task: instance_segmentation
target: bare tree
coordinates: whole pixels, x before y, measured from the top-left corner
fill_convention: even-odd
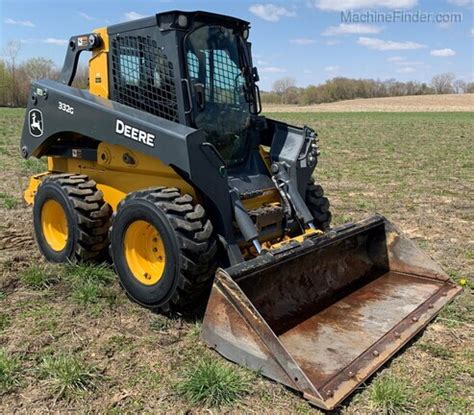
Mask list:
[[[89,70],[88,66],[84,65],[80,65],[77,69],[74,80],[72,86],[81,89],[87,89],[89,85]]]
[[[0,106],[10,105],[11,93],[11,75],[7,65],[5,61],[0,60]]]
[[[456,77],[453,73],[444,73],[436,75],[432,78],[432,85],[435,90],[436,94],[446,94],[453,93],[454,89],[453,87],[453,83]]]
[[[9,64],[10,65],[14,67],[16,66],[16,61],[19,53],[21,49],[21,42],[16,40],[13,40],[9,41],[4,49],[4,54],[6,57]]]
[[[460,94],[465,93],[466,89],[467,89],[467,85],[465,81],[459,79],[453,82],[453,87],[456,94]]]
[[[18,85],[18,81],[17,66],[16,64],[18,55],[21,49],[21,42],[13,40],[9,41],[4,49],[4,55],[7,57],[6,62],[7,68],[10,73],[10,82],[11,84],[9,90],[10,94],[9,103],[12,106],[18,106],[20,101],[20,95]]]
[[[41,58],[31,58],[25,62],[24,67],[26,73],[30,81],[32,80],[45,79],[53,79],[57,76],[57,71],[54,63],[51,59]]]
[[[273,83],[273,91],[281,97],[281,103],[287,103],[288,99],[288,93],[291,88],[295,88],[296,86],[296,80],[293,78],[289,77],[285,77],[277,80]]]

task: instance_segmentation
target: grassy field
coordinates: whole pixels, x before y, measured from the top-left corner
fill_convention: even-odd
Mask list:
[[[290,105],[286,105],[264,104],[264,110],[268,112],[277,112],[279,113],[286,112],[390,112],[474,112],[474,93],[468,94],[453,94],[391,97],[358,99],[304,106]]]
[[[24,111],[0,109],[0,216],[0,413],[84,412],[117,413],[147,412],[212,413],[230,412],[261,413],[320,413],[293,392],[256,374],[226,362],[199,341],[200,322],[155,315],[131,303],[119,288],[116,278],[108,266],[53,266],[43,261],[35,245],[32,233],[31,208],[25,205],[21,195],[29,174],[43,170],[44,163],[34,160],[26,162],[19,159],[18,146]],[[472,113],[324,113],[279,113],[272,116],[296,124],[306,124],[317,129],[321,139],[322,154],[317,175],[332,203],[336,225],[380,212],[396,223],[443,267],[456,282],[464,285],[464,291],[431,325],[339,408],[342,414],[397,413],[472,413],[474,409],[473,279],[474,271],[474,118]]]

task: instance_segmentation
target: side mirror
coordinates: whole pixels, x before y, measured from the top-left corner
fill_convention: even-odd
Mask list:
[[[203,111],[205,107],[206,100],[205,93],[205,88],[204,84],[200,83],[196,83],[194,86],[196,103],[200,111]]]

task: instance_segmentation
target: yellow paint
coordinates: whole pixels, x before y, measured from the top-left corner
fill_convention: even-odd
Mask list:
[[[262,145],[259,146],[259,151],[260,155],[266,166],[269,172],[271,172],[271,167],[270,152],[270,148]]]
[[[176,187],[183,193],[189,193],[195,200],[199,200],[193,187],[179,176],[173,169],[156,158],[138,152],[132,151],[122,146],[112,145],[103,142],[99,144],[97,154],[98,162],[79,159],[56,157],[51,157],[48,164],[49,170],[55,172],[71,172],[85,174],[97,183],[97,187],[104,193],[104,199],[115,211],[118,204],[128,193],[139,190],[161,186]],[[134,164],[127,164],[124,160],[124,155],[134,160]]]
[[[30,178],[29,184],[27,188],[24,192],[23,196],[26,203],[30,205],[33,204],[34,198],[36,194],[38,188],[41,182],[45,176],[49,175],[49,172],[45,172],[31,177]]]
[[[97,183],[97,189],[101,190],[104,195],[104,200],[111,206],[114,211],[116,210],[119,203],[126,197],[127,193],[109,185]]]
[[[293,237],[286,237],[283,241],[273,244],[270,249],[277,249],[293,241],[300,243],[304,242],[305,239],[311,236],[321,235],[324,233],[320,230],[317,230],[308,228],[303,234]]]
[[[159,233],[153,225],[146,221],[142,220],[138,220],[131,223],[126,230],[123,242],[123,251],[128,266],[133,276],[141,283],[148,286],[156,284],[163,276],[166,264],[166,254],[163,241]]]
[[[105,98],[109,98],[108,81],[108,63],[109,41],[107,30],[107,28],[94,29],[94,33],[99,34],[102,40],[101,46],[93,51],[92,57],[89,61],[89,91],[93,94]]]
[[[41,220],[42,232],[45,239],[50,248],[58,252],[62,251],[66,246],[68,238],[68,224],[66,214],[61,204],[55,200],[49,198],[43,205],[41,211]]]
[[[276,203],[280,203],[280,197],[278,191],[275,189],[269,189],[262,194],[253,198],[249,199],[242,200],[243,205],[247,211],[251,210],[256,209],[265,205],[268,205]]]

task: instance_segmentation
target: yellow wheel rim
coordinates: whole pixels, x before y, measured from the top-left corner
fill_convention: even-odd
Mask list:
[[[43,205],[41,211],[41,222],[43,235],[50,248],[58,252],[62,251],[66,246],[68,239],[68,223],[65,211],[61,204],[55,200],[49,199]]]
[[[131,223],[127,229],[124,238],[123,247],[127,264],[134,277],[141,283],[145,285],[155,285],[162,277],[165,269],[166,261],[165,249],[162,238],[159,233],[153,225],[143,220],[138,220]]]

